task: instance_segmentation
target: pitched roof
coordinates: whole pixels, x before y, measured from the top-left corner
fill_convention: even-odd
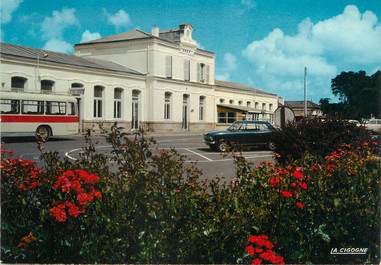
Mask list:
[[[156,38],[167,42],[174,43],[174,44],[180,42],[180,37],[181,29],[164,30],[159,32],[159,38],[151,34],[138,29],[134,29],[134,30],[127,32],[122,33],[101,38],[86,42],[75,44],[75,46],[79,46],[92,44],[103,43],[117,42],[134,40],[143,39],[151,39]],[[211,54],[215,54],[210,51],[198,48],[196,49],[199,51],[206,52]]]
[[[99,43],[109,42],[113,42],[130,40],[139,39],[150,38],[154,37],[152,35],[137,29],[131,31],[113,35],[93,40],[87,42],[83,42],[78,44],[75,44],[75,46],[90,44]]]
[[[265,92],[265,91],[250,87],[246,85],[234,82],[223,81],[219,80],[215,80],[215,84],[218,86],[220,86],[230,88],[243,90],[250,91],[254,91],[255,93],[267,95],[271,95],[276,96],[276,94]]]
[[[304,101],[285,101],[285,103],[284,105],[289,107],[292,108],[304,108]],[[307,101],[307,107],[310,108],[319,108],[321,107],[317,104],[311,101]]]
[[[61,64],[66,65],[70,65],[79,67],[88,68],[118,72],[122,72],[142,75],[142,73],[113,62],[90,58],[86,58],[78,56],[72,55],[40,49],[26,47],[7,43],[0,42],[0,51],[1,57],[12,57],[29,59],[37,62],[37,56],[40,62],[48,62]]]

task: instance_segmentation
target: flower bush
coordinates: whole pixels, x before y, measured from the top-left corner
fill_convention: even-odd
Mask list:
[[[40,263],[243,263],[262,264],[307,263],[379,263],[379,235],[380,163],[372,153],[377,142],[365,140],[355,144],[342,143],[322,156],[306,152],[301,158],[285,164],[266,162],[254,167],[238,154],[233,154],[237,175],[231,182],[219,178],[209,181],[202,180],[200,171],[193,165],[184,162],[184,158],[174,150],[158,150],[153,147],[154,141],[141,135],[127,135],[114,125],[107,138],[113,149],[108,156],[96,153],[91,137],[86,137],[88,143],[81,158],[77,161],[60,160],[56,153],[41,153],[44,164],[41,168],[31,161],[10,158],[9,152],[4,152],[1,160],[2,226],[1,253],[5,262]],[[368,255],[330,255],[330,250],[335,247],[368,247]]]

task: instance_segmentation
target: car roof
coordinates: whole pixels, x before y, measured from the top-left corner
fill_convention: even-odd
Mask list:
[[[264,121],[254,120],[255,121],[251,120],[245,120],[241,121],[237,121],[234,123],[256,123],[265,124],[269,124],[269,123],[268,121]]]

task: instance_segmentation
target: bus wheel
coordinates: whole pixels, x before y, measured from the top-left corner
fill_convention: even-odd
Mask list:
[[[38,141],[40,138],[43,141],[47,141],[49,139],[50,135],[50,130],[48,126],[39,126],[36,130],[35,135]]]

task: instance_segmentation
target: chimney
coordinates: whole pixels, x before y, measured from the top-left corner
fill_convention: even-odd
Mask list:
[[[158,37],[159,37],[159,29],[155,24],[152,28],[151,33],[153,36]]]

